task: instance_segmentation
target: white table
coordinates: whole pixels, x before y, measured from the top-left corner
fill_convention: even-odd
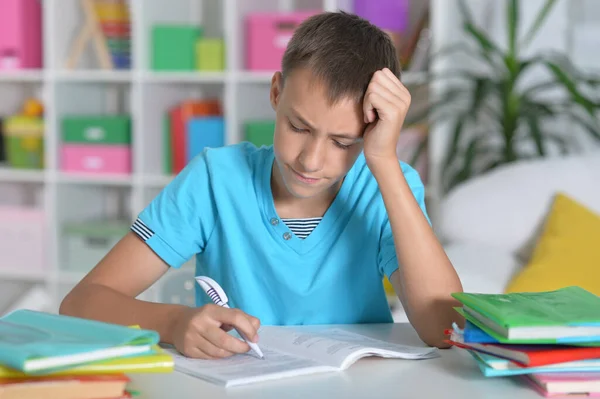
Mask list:
[[[373,358],[365,358],[358,361],[345,371],[296,377],[237,387],[225,388],[176,372],[168,374],[147,374],[131,375],[131,388],[141,391],[140,399],[180,399],[259,398],[263,399],[322,398],[371,398],[375,399],[394,398],[486,399],[493,398],[538,399],[542,397],[516,377],[484,377],[471,356],[462,350],[454,348],[440,351],[441,357],[424,360],[408,360]],[[340,328],[392,342],[410,345],[425,346],[409,324],[357,325],[335,326]],[[304,328],[313,329],[322,327],[309,326]]]

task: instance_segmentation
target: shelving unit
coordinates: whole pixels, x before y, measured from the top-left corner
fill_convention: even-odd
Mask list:
[[[29,274],[0,267],[0,280],[32,280],[45,285],[51,294],[51,308],[57,310],[64,295],[86,272],[63,271],[66,256],[62,236],[62,228],[67,221],[94,218],[107,218],[114,209],[107,211],[102,202],[109,193],[125,197],[124,214],[129,223],[173,177],[162,174],[162,116],[166,109],[178,101],[192,97],[215,96],[222,100],[226,130],[226,144],[232,144],[243,140],[242,124],[249,118],[273,118],[274,114],[269,103],[268,93],[272,72],[245,71],[243,65],[243,18],[250,11],[306,9],[328,10],[349,9],[350,0],[130,0],[132,53],[132,68],[128,70],[101,70],[96,68],[91,52],[85,51],[79,70],[64,70],[64,63],[73,39],[83,19],[79,0],[43,0],[44,70],[0,72],[0,104],[15,105],[33,90],[39,90],[45,109],[45,149],[46,169],[37,171],[0,168],[0,185],[38,185],[44,192],[39,206],[46,212],[47,260],[45,273]],[[59,152],[61,139],[60,122],[64,115],[107,114],[117,112],[130,113],[132,118],[133,173],[127,176],[85,175],[66,173],[60,170]],[[150,29],[153,24],[169,22],[197,23],[204,26],[206,34],[221,37],[225,40],[226,69],[221,72],[157,72],[150,69]],[[405,74],[403,79],[406,85],[425,84],[425,74]],[[143,299],[159,301],[160,282],[141,295]]]

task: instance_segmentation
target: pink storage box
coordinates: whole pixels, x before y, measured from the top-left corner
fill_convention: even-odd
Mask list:
[[[61,149],[62,163],[62,170],[70,172],[117,174],[130,174],[132,169],[131,164],[131,150],[129,146],[109,145],[64,144]]]
[[[0,0],[0,70],[15,69],[33,69],[42,67],[42,44],[41,46],[42,35],[41,0]]]
[[[25,275],[33,275],[41,273],[47,269],[45,261],[46,257],[45,238],[45,215],[43,211],[38,209],[12,206],[0,206],[0,269],[13,271]]]
[[[321,12],[317,10],[312,11],[307,11],[284,13],[283,12],[253,13],[246,16],[246,68],[249,70],[266,70],[271,71],[280,70],[282,58],[288,43],[298,25],[306,19],[311,16]]]

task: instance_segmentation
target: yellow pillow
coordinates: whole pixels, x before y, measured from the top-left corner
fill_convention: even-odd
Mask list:
[[[539,238],[530,261],[510,282],[506,288],[506,292],[535,292],[552,290],[567,286],[576,285],[600,296],[600,215],[596,214],[586,207],[560,192],[555,198],[543,228],[542,234]]]

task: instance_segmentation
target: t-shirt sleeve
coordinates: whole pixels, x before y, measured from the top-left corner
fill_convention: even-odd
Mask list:
[[[151,202],[138,216],[130,229],[135,233],[159,256],[172,267],[179,267],[189,260],[194,255],[203,251],[215,225],[216,211],[211,188],[211,177],[207,165],[206,152],[203,152],[192,160]]]
[[[382,228],[382,232],[380,240],[380,249],[378,261],[380,272],[389,278],[393,272],[399,268],[391,226],[389,219],[386,217]],[[406,180],[415,198],[428,222],[431,226],[431,222],[426,210],[425,201],[425,188],[417,171],[405,163],[401,163],[402,169]]]

